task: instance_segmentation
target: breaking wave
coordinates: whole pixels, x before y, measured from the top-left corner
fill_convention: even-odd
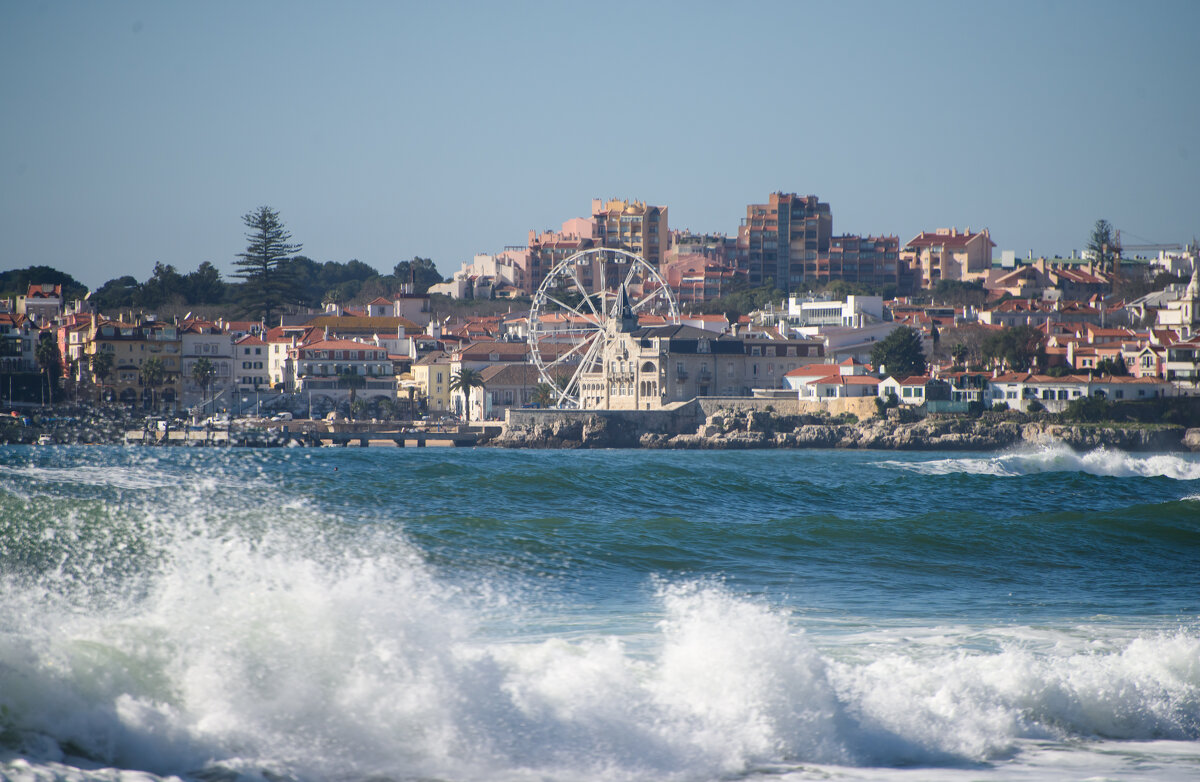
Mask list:
[[[1032,645],[1018,637],[988,652],[906,643],[863,646],[847,660],[835,650],[823,650],[783,611],[707,582],[662,583],[639,640],[606,633],[522,640],[523,602],[500,583],[448,584],[395,531],[363,530],[355,541],[319,526],[300,509],[289,521],[177,525],[148,513],[136,523],[155,538],[134,569],[117,567],[122,552],[76,547],[67,523],[52,539],[19,544],[59,546],[88,557],[89,565],[67,567],[45,556],[34,572],[7,572],[0,597],[0,743],[35,764],[95,765],[194,778],[303,779],[704,779],[742,775],[765,765],[786,768],[812,763],[858,766],[978,763],[1006,755],[1022,739],[1089,737],[1196,740],[1200,735],[1200,638],[1192,631],[1117,639],[1079,649],[1067,643]],[[16,541],[8,538],[4,560],[14,561]],[[28,778],[10,761],[3,776]]]
[[[80,470],[68,463],[0,467],[0,779],[24,782],[143,782],[150,776],[212,782],[348,782],[420,780],[564,782],[880,776],[919,768],[922,778],[974,776],[1044,746],[1076,747],[1092,742],[1197,742],[1200,738],[1200,629],[1195,622],[1123,624],[1102,617],[1065,627],[926,625],[888,631],[871,619],[849,632],[809,620],[803,595],[776,600],[712,579],[664,574],[621,586],[639,597],[616,608],[577,605],[592,598],[496,565],[518,549],[494,551],[488,566],[454,568],[419,546],[421,517],[380,510],[379,498],[394,488],[394,471],[385,465],[340,484],[325,461],[287,455],[151,455],[111,453],[112,469]],[[1109,773],[1108,754],[1056,761],[1068,776],[1083,767]],[[1039,453],[997,457],[1009,468],[1061,458]],[[989,461],[967,459],[917,463],[919,471]],[[436,490],[450,492],[472,476],[464,466]],[[463,546],[482,530],[451,523]],[[411,467],[438,456],[393,456]],[[1193,770],[1188,761],[1171,761],[1181,778]],[[905,547],[893,540],[888,555],[904,558]],[[1098,452],[1100,461],[1137,458]],[[597,536],[617,522],[587,528]],[[346,452],[340,464],[367,457]]]
[[[1183,481],[1200,480],[1200,460],[1191,455],[1169,454],[1138,454],[1104,448],[1081,453],[1061,444],[1056,444],[1008,451],[995,456],[941,459],[924,461],[886,461],[887,465],[928,475],[942,475],[959,473],[1007,477],[1056,472],[1078,472],[1101,476],[1126,477],[1165,477]]]

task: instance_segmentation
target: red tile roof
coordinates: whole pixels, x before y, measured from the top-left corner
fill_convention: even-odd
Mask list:
[[[908,242],[904,247],[928,247],[939,245],[949,248],[958,249],[964,248],[973,240],[978,237],[984,237],[987,246],[994,247],[995,243],[981,233],[968,233],[946,234],[923,232]]]

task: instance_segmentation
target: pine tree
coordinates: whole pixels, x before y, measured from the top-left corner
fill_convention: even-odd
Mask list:
[[[291,256],[302,250],[302,245],[289,243],[292,237],[280,219],[278,212],[265,205],[243,216],[243,222],[250,231],[245,235],[249,242],[245,252],[239,254],[234,264],[240,269],[232,275],[243,280],[242,305],[253,315],[261,315],[269,327],[275,312],[295,299],[289,264]]]
[[[926,361],[920,332],[908,326],[899,326],[872,348],[871,359],[877,370],[886,371],[888,375],[899,379],[914,375],[923,375],[926,369]]]
[[[1112,226],[1107,220],[1101,219],[1096,221],[1088,242],[1087,247],[1094,255],[1097,265],[1102,269],[1111,269],[1118,249]]]

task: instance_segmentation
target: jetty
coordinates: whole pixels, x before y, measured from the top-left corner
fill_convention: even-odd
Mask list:
[[[486,427],[474,428],[463,427],[446,430],[418,428],[385,428],[378,425],[343,425],[328,428],[311,425],[289,426],[271,428],[233,427],[212,428],[190,427],[179,430],[136,429],[124,432],[124,443],[132,445],[208,447],[471,447],[489,439],[498,432]]]

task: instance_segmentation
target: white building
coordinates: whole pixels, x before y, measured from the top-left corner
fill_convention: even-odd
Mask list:
[[[203,321],[184,321],[180,326],[182,371],[181,384],[181,404],[185,407],[195,407],[207,401],[223,398],[226,405],[236,386],[236,376],[234,372],[234,346],[232,336],[214,323]],[[202,358],[207,359],[214,369],[213,379],[206,393],[194,380],[192,375],[195,363]]]
[[[1115,377],[1110,376],[1092,377],[1081,375],[1071,375],[1056,377],[1026,373],[1009,373],[993,378],[989,383],[992,404],[1003,401],[1012,409],[1027,411],[1030,404],[1035,400],[1050,412],[1062,412],[1074,400],[1088,396],[1095,396],[1114,401],[1142,401],[1154,398],[1174,395],[1174,389],[1170,381],[1148,377],[1140,378],[1127,376]]]
[[[325,397],[328,403],[334,404],[349,396],[351,388],[341,381],[344,374],[362,377],[361,387],[356,389],[356,397],[369,401],[377,398],[396,397],[397,382],[386,350],[377,346],[348,340],[321,340],[290,349],[291,365],[296,373],[291,386],[297,391]]]
[[[872,323],[877,323],[883,320],[883,299],[878,296],[862,296],[850,295],[844,302],[810,299],[789,298],[787,306],[787,319],[789,327],[807,336],[816,336],[822,327],[849,327],[856,328]]]
[[[265,391],[271,387],[268,366],[268,356],[267,343],[257,336],[251,334],[243,337],[234,344],[234,383],[237,391]]]
[[[926,375],[915,375],[902,378],[888,377],[881,381],[877,387],[878,395],[885,399],[893,395],[897,397],[901,404],[917,406],[924,404],[927,400],[929,386],[932,379]]]

